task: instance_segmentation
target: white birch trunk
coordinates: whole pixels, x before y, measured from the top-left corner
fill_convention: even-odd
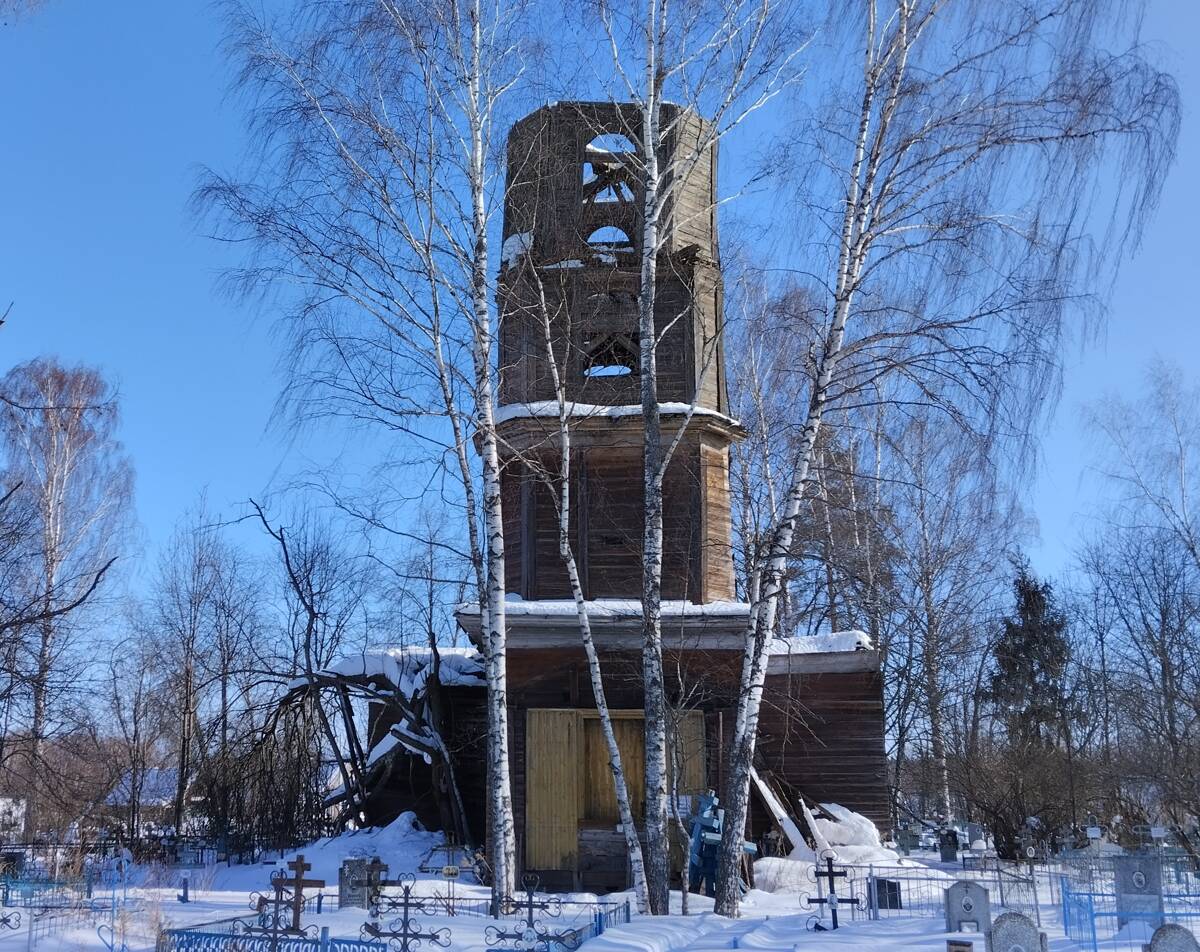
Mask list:
[[[572,446],[566,390],[555,358],[550,314],[540,281],[538,281],[547,362],[558,404],[560,451],[560,470],[558,474],[558,530],[559,552],[565,566],[575,605],[581,640],[586,654],[591,685],[612,772],[619,816],[631,871],[633,888],[640,913],[649,912],[649,899],[643,852],[631,806],[626,778],[606,696],[601,667],[593,636],[584,592],[570,539],[571,519],[570,515]]]
[[[667,739],[665,682],[663,668],[661,628],[661,592],[663,517],[662,484],[662,434],[657,392],[655,305],[661,200],[657,149],[660,123],[656,50],[659,0],[652,0],[652,14],[648,29],[647,58],[647,98],[642,107],[642,141],[644,194],[639,307],[640,384],[643,422],[644,525],[642,562],[643,574],[643,674],[645,725],[645,818],[647,845],[647,869],[650,909],[655,915],[669,912],[669,823],[667,795]]]
[[[719,860],[716,913],[736,917],[740,898],[740,869],[750,796],[750,775],[756,743],[758,720],[766,673],[767,647],[773,635],[783,579],[808,481],[816,444],[843,344],[857,285],[870,246],[865,230],[872,198],[871,188],[879,155],[868,153],[875,96],[875,76],[873,63],[874,23],[870,17],[867,30],[864,90],[839,242],[839,256],[832,317],[820,353],[791,483],[773,527],[766,562],[754,570],[756,577],[750,587],[759,591],[747,627],[739,700],[730,755],[730,776]],[[887,109],[880,122],[887,122]]]
[[[486,159],[484,145],[484,106],[481,87],[482,17],[479,0],[472,7],[471,68],[467,101],[470,132],[470,183],[474,245],[471,263],[476,423],[479,435],[482,466],[484,531],[486,538],[486,606],[482,612],[488,691],[488,754],[490,841],[494,899],[515,894],[516,859],[508,737],[506,664],[505,559],[498,445],[495,424],[495,399],[492,362],[494,335],[488,283],[488,218],[486,208]]]

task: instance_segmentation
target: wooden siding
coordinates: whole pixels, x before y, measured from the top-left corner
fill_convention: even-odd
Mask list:
[[[701,600],[707,601],[734,599],[735,591],[731,542],[732,530],[727,448],[703,444],[699,447],[701,479],[701,517],[700,522],[702,537],[700,557]]]

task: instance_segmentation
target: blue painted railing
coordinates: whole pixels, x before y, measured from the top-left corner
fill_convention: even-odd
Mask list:
[[[1062,919],[1065,935],[1088,951],[1096,952],[1097,946],[1094,894],[1087,892],[1077,892],[1072,886],[1068,877],[1062,876],[1060,881]]]
[[[278,938],[262,935],[252,935],[184,929],[161,931],[156,947],[156,952],[388,952],[388,947],[385,943],[359,938],[346,938],[332,937],[310,938],[288,937]]]

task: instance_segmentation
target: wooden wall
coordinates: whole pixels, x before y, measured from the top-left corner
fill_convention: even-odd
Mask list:
[[[758,764],[811,802],[838,802],[871,818],[885,832],[889,822],[881,677],[877,670],[769,676],[765,688],[758,742]],[[530,746],[526,716],[531,709],[592,709],[594,705],[582,650],[566,649],[513,649],[509,659],[510,736],[515,819],[520,853],[524,856],[526,824],[543,813],[538,800],[526,801],[531,780],[527,768]],[[689,651],[668,659],[668,671],[678,660],[699,692],[706,742],[705,785],[722,792],[727,776],[727,758],[736,708],[736,687],[741,653],[729,651]],[[453,746],[473,827],[481,839],[486,783],[484,750],[486,722],[482,690],[455,689],[453,695]],[[580,876],[543,874],[547,887],[574,888],[580,884],[609,888],[624,874],[621,841],[607,830],[589,829],[580,834],[577,846]],[[641,709],[640,656],[627,654],[605,658],[606,694],[613,709]],[[760,839],[771,827],[771,819],[754,799],[750,835]],[[558,776],[562,764],[534,765],[532,782],[541,785]],[[589,796],[585,784],[577,794],[585,805]],[[544,746],[545,736],[533,740]]]
[[[734,598],[727,449],[722,445],[712,445],[698,433],[681,443],[665,477],[663,598],[704,602]],[[572,497],[574,553],[587,598],[639,598],[642,590],[641,557],[644,512],[641,448],[627,445],[589,446],[574,449]],[[506,587],[527,599],[559,599],[572,597],[559,549],[558,510],[548,486],[526,463],[514,460],[505,465],[502,476],[506,554]],[[557,472],[558,459],[547,453],[536,466],[542,472]]]

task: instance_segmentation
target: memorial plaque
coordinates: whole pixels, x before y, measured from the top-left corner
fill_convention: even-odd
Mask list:
[[[339,867],[338,884],[339,906],[343,908],[351,907],[365,909],[369,906],[368,895],[367,865],[369,861],[365,858],[346,858]]]

